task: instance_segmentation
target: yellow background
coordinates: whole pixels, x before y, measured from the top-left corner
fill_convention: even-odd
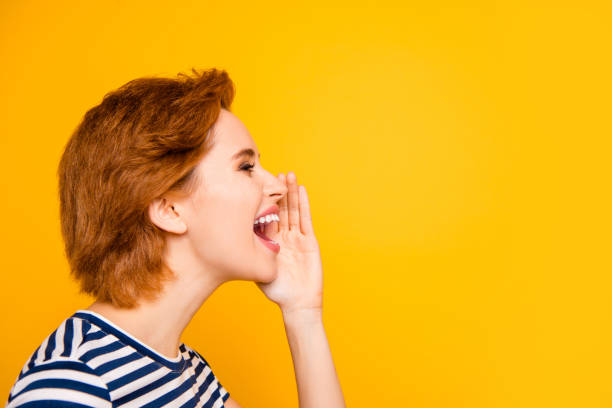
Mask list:
[[[28,356],[62,320],[91,302],[69,278],[59,227],[56,168],[65,143],[87,109],[98,103],[104,94],[134,78],[148,75],[171,76],[197,68],[225,68],[237,86],[233,111],[244,121],[262,153],[262,164],[274,173],[293,170],[309,192],[315,229],[321,246],[325,273],[324,322],[348,407],[612,407],[610,181],[612,10],[608,1],[445,1],[337,3],[323,2],[301,6],[276,3],[183,1],[179,2],[3,1],[0,5],[0,93],[2,257],[0,380],[5,397]],[[191,323],[182,339],[203,353],[228,391],[243,407],[297,407],[295,380],[280,313],[251,282],[229,282],[212,295]]]

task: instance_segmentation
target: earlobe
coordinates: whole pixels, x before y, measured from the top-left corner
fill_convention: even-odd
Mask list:
[[[148,212],[151,222],[163,230],[177,234],[181,234],[187,231],[187,227],[183,219],[177,210],[178,206],[175,205],[168,202],[167,198],[157,198],[150,203],[148,207]]]

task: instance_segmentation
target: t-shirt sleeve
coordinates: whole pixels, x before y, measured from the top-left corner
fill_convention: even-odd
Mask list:
[[[9,397],[6,408],[69,408],[84,408],[88,407],[105,408],[112,408],[111,398],[107,386],[97,374],[84,362],[72,360],[49,361],[33,367],[27,371],[20,374],[10,391]]]
[[[223,386],[212,370],[212,368],[210,365],[198,351],[192,348],[191,348],[198,357],[209,367],[214,378],[217,382],[218,386],[218,390],[223,402],[227,401],[228,398],[229,400],[230,395],[228,391]]]
[[[224,402],[230,397],[229,393],[221,384],[217,379],[219,387],[219,391],[222,398]]]

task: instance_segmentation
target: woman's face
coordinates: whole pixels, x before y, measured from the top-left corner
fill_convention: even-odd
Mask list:
[[[183,241],[187,241],[195,259],[204,270],[212,272],[222,281],[233,280],[247,280],[259,282],[270,282],[276,278],[276,252],[263,242],[254,232],[253,225],[256,218],[271,207],[277,206],[279,201],[287,192],[287,187],[276,177],[262,167],[259,160],[259,152],[250,134],[242,122],[232,113],[225,109],[221,109],[218,119],[213,126],[210,137],[214,137],[214,144],[212,148],[199,163],[196,169],[200,183],[193,195],[180,206],[182,212],[181,217],[187,226]],[[273,238],[274,225],[266,225],[267,236]],[[247,149],[251,149],[254,154],[243,153]],[[278,208],[273,212],[278,214]]]

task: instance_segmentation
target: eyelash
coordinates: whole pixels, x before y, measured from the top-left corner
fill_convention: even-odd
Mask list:
[[[241,170],[245,170],[251,173],[253,172],[252,168],[255,166],[254,164],[246,163],[240,167]]]

